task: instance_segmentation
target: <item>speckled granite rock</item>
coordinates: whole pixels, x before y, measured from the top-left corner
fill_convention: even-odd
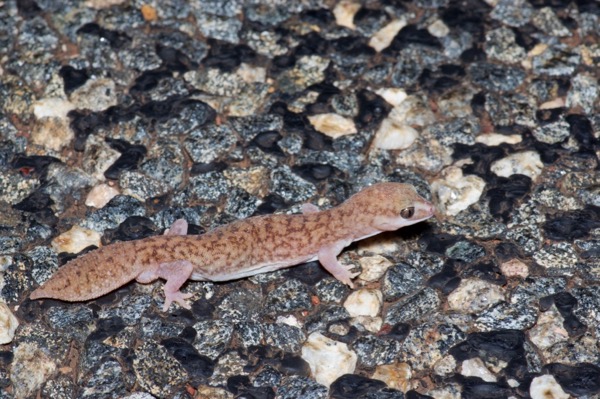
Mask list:
[[[8,0],[0,3],[0,305],[4,329],[0,349],[0,398],[331,398],[473,398],[600,397],[600,316],[600,190],[600,86],[598,78],[600,4],[583,0],[347,1],[165,1],[91,0],[84,2]],[[97,299],[80,303],[28,300],[28,295],[69,259],[105,244],[159,235],[178,218],[186,218],[194,235],[237,219],[277,212],[297,213],[306,201],[323,209],[339,204],[360,188],[381,181],[407,182],[438,205],[437,218],[348,247],[339,257],[362,273],[352,290],[333,278],[315,262],[230,283],[188,282],[183,290],[191,294],[191,310],[174,307],[162,313],[162,281],[151,285],[131,283]],[[344,369],[332,363],[329,350],[350,360]]]

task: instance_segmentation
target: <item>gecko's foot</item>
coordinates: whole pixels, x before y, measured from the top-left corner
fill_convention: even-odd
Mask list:
[[[163,312],[166,312],[169,308],[172,302],[176,302],[182,307],[186,309],[192,308],[186,300],[194,295],[190,293],[185,294],[179,291],[175,292],[169,293],[165,292],[165,302],[163,308]]]
[[[334,277],[351,288],[354,288],[354,284],[351,280],[356,277],[361,273],[359,272],[352,272],[351,270],[354,266],[345,265],[341,265],[341,268],[338,269],[334,275]]]

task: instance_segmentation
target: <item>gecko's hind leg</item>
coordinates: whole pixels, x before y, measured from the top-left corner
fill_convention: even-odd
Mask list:
[[[188,224],[186,220],[184,219],[177,219],[171,226],[171,227],[165,230],[164,235],[187,235],[188,228]]]
[[[303,203],[301,207],[302,214],[306,215],[307,214],[317,213],[320,211],[318,207],[315,205],[311,203]]]
[[[185,294],[180,291],[180,287],[188,280],[191,275],[193,270],[193,265],[188,261],[181,260],[173,262],[160,264],[156,271],[156,276],[167,281],[164,286],[165,302],[163,307],[163,311],[167,311],[172,302],[176,302],[185,309],[190,309],[190,306],[185,299],[191,298],[192,294]]]

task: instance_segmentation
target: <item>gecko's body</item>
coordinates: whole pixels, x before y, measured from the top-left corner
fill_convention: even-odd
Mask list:
[[[259,216],[237,221],[210,231],[203,235],[187,235],[187,222],[179,219],[165,235],[109,245],[70,261],[58,270],[56,274],[31,294],[32,299],[53,298],[69,301],[82,301],[97,298],[133,280],[146,284],[160,278],[165,279],[165,311],[173,300],[185,307],[189,307],[185,300],[189,295],[180,293],[179,289],[186,280],[215,281],[232,280],[279,269],[318,259],[325,268],[342,282],[352,286],[351,278],[357,275],[337,261],[337,256],[349,243],[386,231],[391,231],[427,219],[433,215],[434,209],[430,203],[418,195],[412,186],[398,183],[379,183],[363,190],[335,208],[322,211],[311,205],[303,207],[303,214]]]

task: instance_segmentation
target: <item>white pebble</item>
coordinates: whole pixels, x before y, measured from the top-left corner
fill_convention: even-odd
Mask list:
[[[394,107],[396,107],[403,103],[407,98],[407,94],[405,90],[398,88],[391,87],[389,88],[381,88],[375,91],[376,94],[380,96],[388,103]]]
[[[484,144],[488,146],[496,146],[503,143],[514,144],[520,143],[522,140],[522,136],[517,134],[511,135],[506,135],[495,133],[488,133],[479,135],[475,138],[475,142]]]
[[[355,15],[361,7],[361,5],[359,2],[347,1],[341,1],[336,5],[332,11],[336,21],[337,25],[346,27],[352,29],[356,29],[353,21]]]
[[[359,289],[350,294],[344,303],[344,306],[349,313],[351,317],[366,316],[374,317],[378,315],[382,305],[383,299],[381,291],[374,289]]]
[[[79,253],[84,249],[92,245],[99,247],[100,245],[100,240],[101,236],[98,232],[75,225],[69,230],[56,237],[51,243],[54,250],[59,253],[63,252],[72,253]]]
[[[492,163],[491,167],[491,171],[497,175],[503,177],[508,177],[514,174],[522,174],[528,176],[534,181],[541,173],[543,168],[543,164],[538,153],[534,151],[525,151],[523,152],[515,153]]]
[[[383,319],[380,317],[360,316],[356,316],[351,321],[352,326],[360,326],[368,331],[373,333],[377,333],[380,331],[383,324]]]
[[[460,284],[448,297],[448,305],[452,310],[465,313],[478,313],[499,302],[504,299],[502,292],[499,286],[479,279],[470,278],[462,280]]]
[[[388,47],[391,43],[394,38],[403,27],[407,25],[405,20],[394,20],[388,24],[381,29],[372,36],[369,42],[369,46],[379,52]]]
[[[463,361],[461,365],[461,375],[468,377],[478,377],[487,382],[496,382],[497,380],[496,376],[492,374],[481,359],[476,357]]]
[[[504,276],[509,277],[518,277],[523,279],[527,278],[529,274],[529,270],[528,266],[524,263],[517,259],[512,259],[499,265],[501,271]]]
[[[485,181],[476,175],[463,176],[461,168],[455,167],[448,167],[441,172],[441,178],[434,181],[431,185],[431,190],[433,194],[437,199],[436,203],[441,211],[445,214],[453,216],[466,209],[471,205],[479,201],[485,186]]]
[[[352,119],[346,118],[334,113],[324,113],[326,114],[321,114],[310,116],[308,118],[310,122],[316,130],[334,139],[343,136],[357,133],[356,127]]]
[[[338,378],[345,374],[351,374],[355,371],[357,360],[357,354],[348,348],[347,344],[332,340],[324,336],[320,332],[315,332],[310,335],[304,344],[301,351],[301,357],[309,364],[312,375],[318,383],[322,384],[328,387]]]
[[[374,147],[385,150],[400,150],[408,148],[415,142],[419,135],[416,129],[406,124],[399,124],[389,117],[382,121],[382,122],[374,140]]]
[[[542,375],[533,379],[530,385],[530,395],[532,399],[569,399],[570,396],[565,392],[552,375]]]
[[[12,342],[16,330],[19,325],[18,319],[14,316],[9,307],[4,303],[0,302],[0,345],[8,344],[8,343]]]
[[[96,208],[102,208],[114,197],[120,193],[116,188],[104,183],[96,186],[89,192],[87,196],[85,201],[85,205]]]
[[[373,256],[365,257],[359,259],[359,263],[361,267],[362,271],[359,278],[364,281],[370,282],[378,280],[382,277],[389,268],[393,266],[393,263],[386,258],[380,255]]]
[[[535,326],[531,328],[528,332],[529,337],[532,343],[538,348],[542,350],[547,349],[560,342],[564,342],[569,340],[569,335],[563,325],[564,319],[553,305],[547,312],[541,312],[536,322]]]
[[[449,28],[448,27],[442,20],[438,19],[430,25],[429,25],[427,29],[430,34],[435,37],[441,38],[447,36],[450,32]]]

